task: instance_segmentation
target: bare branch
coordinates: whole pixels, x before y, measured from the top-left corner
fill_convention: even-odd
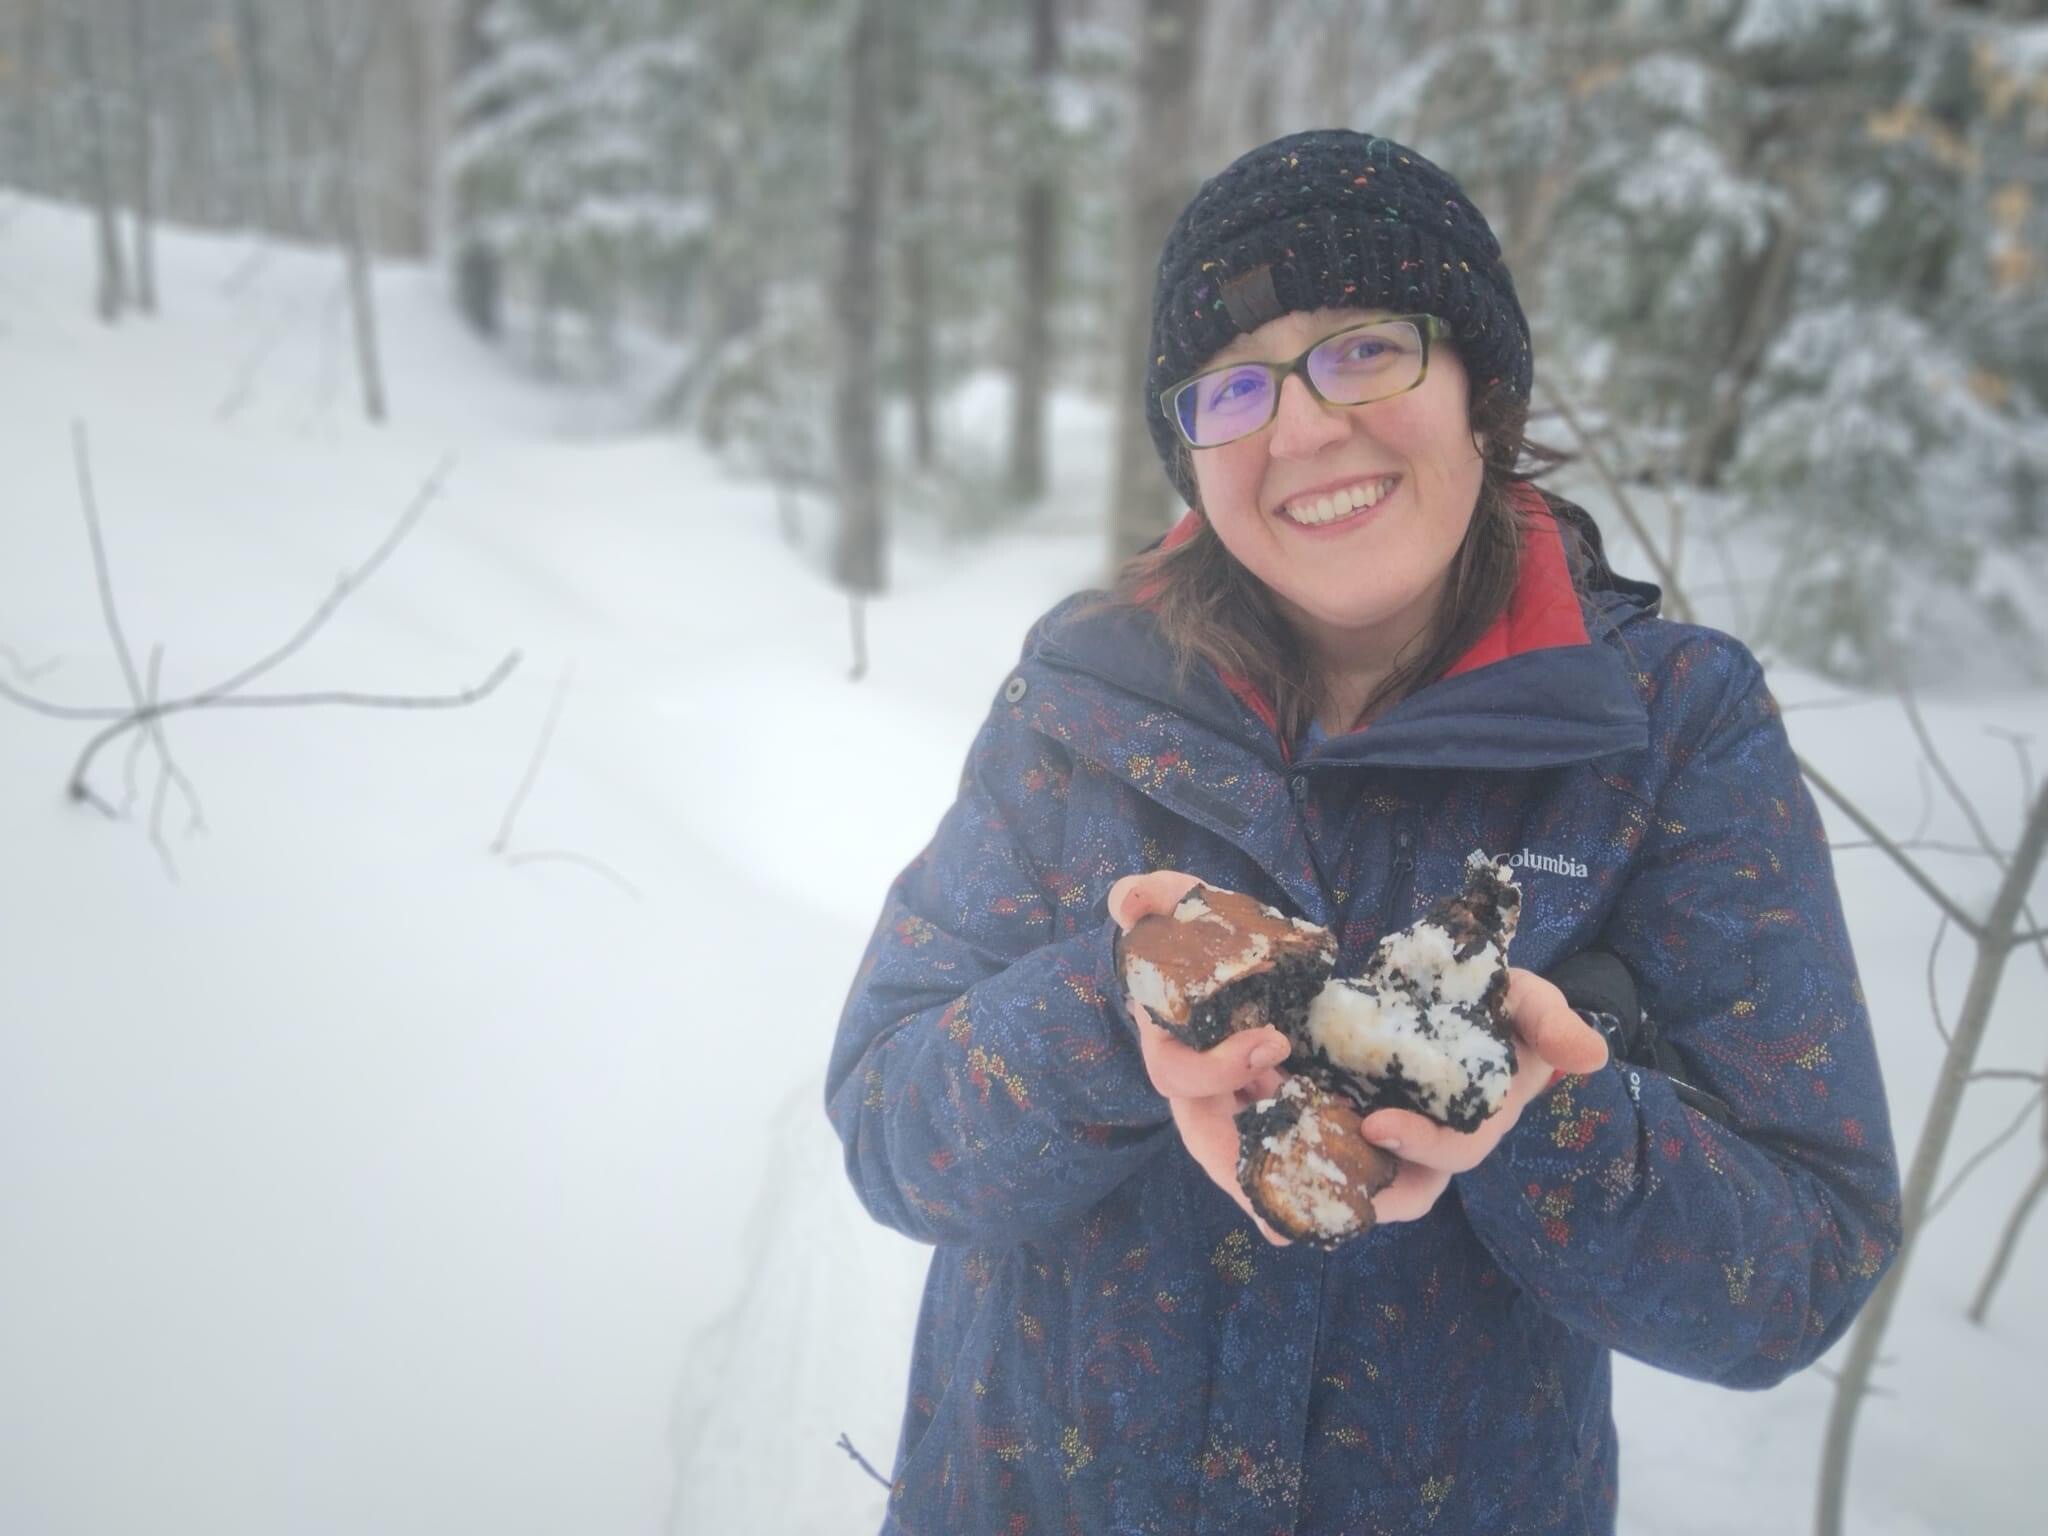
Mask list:
[[[2019,1199],[2003,1230],[1991,1264],[1969,1308],[1968,1315],[1972,1322],[1981,1325],[1987,1313],[1990,1302],[2004,1274],[2020,1235],[2034,1206],[2048,1189],[2048,1147],[2044,1147],[2043,1161]]]
[[[2015,1136],[2042,1101],[2042,1092],[2038,1090],[2025,1099],[2013,1120],[1995,1137],[1970,1158],[1957,1172],[1948,1185],[1930,1204],[1920,1223],[1922,1232],[1953,1197],[1965,1180],[2006,1142]]]
[[[2022,1069],[1984,1069],[1970,1072],[1965,1081],[2008,1080],[2022,1081],[2040,1084],[2044,1083],[2044,1073]]]
[[[95,706],[68,706],[41,699],[18,689],[0,677],[0,699],[5,699],[33,712],[53,718],[69,720],[103,720],[124,718],[128,712],[117,707]]]
[[[83,421],[74,419],[72,426],[75,468],[103,614],[132,701],[137,710],[145,708],[143,686],[122,628],[112,589],[110,573],[98,517],[90,464],[86,430]]]
[[[113,738],[151,719],[196,708],[269,708],[337,705],[394,709],[436,709],[460,707],[474,703],[496,690],[519,663],[523,654],[516,650],[509,652],[480,684],[449,695],[391,695],[333,691],[292,694],[222,697],[209,694],[167,701],[144,712],[120,719],[90,740],[75,767],[68,790],[73,799],[98,801],[85,783],[94,755]]]
[[[24,662],[19,652],[5,643],[0,643],[0,660],[4,660],[23,684],[31,683],[41,676],[55,670],[62,665],[62,658],[58,657],[34,666]]]
[[[273,669],[305,645],[327,621],[349,595],[366,583],[412,530],[441,489],[456,461],[453,453],[443,457],[424,480],[390,532],[364,562],[338,579],[332,592],[290,638],[266,656],[222,683],[216,684],[197,697],[201,703],[235,691]]]
[[[157,743],[159,748],[159,769],[150,818],[150,841],[158,854],[166,875],[175,884],[179,882],[178,869],[162,833],[162,815],[172,775],[172,761],[163,745],[161,732],[153,720],[149,738]],[[147,684],[146,701],[152,706],[158,696],[163,647],[160,643],[152,648]]]
[[[1832,802],[1918,885],[1955,924],[1973,938],[1982,938],[1982,924],[1971,917],[1921,869],[1908,853],[1901,849],[1863,812],[1850,801],[1803,756],[1798,761],[1803,775]]]
[[[644,892],[629,879],[605,863],[590,856],[570,851],[556,850],[535,851],[504,854],[507,863],[516,866],[530,863],[553,862],[566,863],[584,868],[608,880],[637,902],[644,900]]]
[[[1694,616],[1692,607],[1678,581],[1677,572],[1653,539],[1610,467],[1607,460],[1583,425],[1577,413],[1556,385],[1547,380],[1540,387],[1550,397],[1614,501],[1618,510],[1655,569],[1675,617],[1689,622]]]
[[[1901,849],[1933,851],[1974,858],[1995,858],[1995,855],[1981,848],[1932,839],[1906,839],[1891,845]],[[1881,847],[1877,843],[1867,840],[1854,840],[1843,842],[1830,842],[1828,846],[1834,851],[1857,851]]]
[[[1926,985],[1932,1017],[1937,1031],[1945,1046],[1953,1046],[1953,1040],[1946,1023],[1938,992],[1936,977],[1936,961],[1940,947],[1950,921],[1947,915],[1943,914],[1929,950],[1926,969]]]
[[[1975,807],[1946,764],[1903,676],[1895,667],[1896,686],[1899,699],[1927,760],[1955,803],[1962,812],[1980,846],[2003,867],[2007,856],[1996,847]]]
[[[880,1474],[852,1444],[848,1435],[843,1431],[835,1446],[845,1451],[847,1455],[861,1466],[873,1479],[884,1487],[892,1489],[894,1485]]]
[[[2021,775],[2022,791],[2022,810],[2031,803],[2034,795],[2034,774],[2028,747],[2033,739],[2031,733],[2016,732],[1993,726],[1984,726],[1985,734],[2008,741],[2015,750]]]
[[[563,671],[559,678],[534,751],[530,757],[525,773],[504,815],[497,836],[489,847],[492,854],[502,854],[508,845],[517,815],[537,779],[562,711],[574,672],[573,661]]]
[[[1916,840],[1924,837],[1931,823],[1934,811],[1931,772],[1924,758],[1915,762],[1916,778],[1922,794],[1921,810],[1912,837]]]

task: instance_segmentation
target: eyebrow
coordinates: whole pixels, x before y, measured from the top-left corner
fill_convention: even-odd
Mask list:
[[[1217,368],[1228,367],[1255,360],[1246,344],[1250,338],[1241,333],[1225,344],[1199,372],[1207,372]],[[1328,337],[1359,326],[1390,318],[1396,311],[1383,308],[1352,310],[1346,320],[1335,323],[1316,340],[1306,344],[1311,347]],[[1271,359],[1255,359],[1262,361],[1274,361]]]

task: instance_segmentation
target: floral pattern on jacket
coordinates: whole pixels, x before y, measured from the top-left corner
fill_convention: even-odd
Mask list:
[[[847,1002],[828,1075],[828,1104],[857,1194],[878,1221],[933,1245],[886,1530],[908,1533],[1608,1533],[1614,1529],[1617,1443],[1610,1412],[1610,1350],[1729,1387],[1764,1388],[1813,1361],[1844,1331],[1898,1247],[1898,1181],[1883,1088],[1822,829],[1756,661],[1729,636],[1655,617],[1655,589],[1621,581],[1592,597],[1587,639],[1507,652],[1420,690],[1370,725],[1288,759],[1254,705],[1208,670],[1176,688],[1169,655],[1144,614],[1064,603],[1036,625],[970,751],[955,804],[893,887]],[[1687,1108],[1658,1073],[1623,1063],[1555,1085],[1423,1221],[1381,1228],[1335,1253],[1268,1246],[1185,1154],[1145,1073],[1114,975],[1106,890],[1123,873],[1174,867],[1333,928],[1344,974],[1360,968],[1378,938],[1456,890],[1471,849],[1517,857],[1525,908],[1510,960],[1539,973],[1596,939],[1617,952],[1695,1080],[1732,1106],[1727,1126]]]

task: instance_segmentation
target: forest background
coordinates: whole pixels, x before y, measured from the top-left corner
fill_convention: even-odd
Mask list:
[[[371,444],[449,427],[436,392],[500,375],[587,426],[685,445],[764,498],[788,581],[835,593],[834,681],[893,666],[875,631],[899,587],[968,633],[985,621],[973,582],[1056,547],[1064,576],[1096,581],[1175,514],[1139,412],[1145,311],[1159,239],[1200,176],[1278,132],[1343,123],[1409,142],[1456,174],[1498,229],[1537,336],[1536,435],[1579,456],[1561,484],[1597,509],[1631,572],[1664,581],[1675,604],[1737,632],[1783,677],[1847,699],[1994,689],[2036,701],[2048,667],[2043,611],[2048,379],[2048,7],[2039,0],[1278,0],[1243,7],[1171,0],[0,0],[0,277],[17,277],[0,337],[0,373],[30,398],[36,253],[70,241],[81,380],[164,376],[139,326],[206,319],[230,382],[203,414],[229,454],[300,338],[248,296],[332,269],[333,286],[305,289],[348,359],[346,402]],[[0,679],[33,683],[35,642],[0,606]],[[85,439],[48,441],[73,531]],[[682,532],[708,505],[659,482],[611,489],[625,500],[665,496]],[[1984,1135],[2039,1109],[2039,1073],[2030,1091],[1983,1114]],[[906,858],[940,806],[924,803],[894,820]],[[27,496],[0,512],[0,537],[28,538]],[[1997,827],[1983,841],[2009,861],[2025,840]],[[476,345],[453,370],[442,321]],[[2017,739],[2031,716],[1988,710]],[[63,404],[90,417],[96,384]]]

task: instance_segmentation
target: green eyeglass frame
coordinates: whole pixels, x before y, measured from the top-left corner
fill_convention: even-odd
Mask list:
[[[1249,360],[1222,365],[1188,377],[1162,391],[1157,404],[1187,447],[1197,450],[1222,446],[1264,429],[1276,416],[1281,390],[1287,377],[1298,375],[1315,398],[1325,404],[1342,407],[1374,403],[1413,390],[1426,381],[1432,342],[1449,338],[1449,325],[1433,314],[1389,315],[1352,325],[1323,336],[1289,362]],[[1329,343],[1349,335],[1401,322],[1413,324],[1419,338],[1420,366],[1415,378],[1397,389],[1355,400],[1334,400],[1325,394],[1308,371],[1308,359]],[[1211,378],[1248,368],[1264,369],[1272,381],[1270,409],[1265,419],[1225,439],[1198,444],[1190,435],[1175,404],[1186,391]]]

